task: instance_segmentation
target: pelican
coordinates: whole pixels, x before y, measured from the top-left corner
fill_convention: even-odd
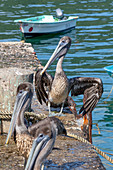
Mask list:
[[[7,136],[6,143],[7,145],[9,142],[9,140],[15,129],[16,131],[16,139],[17,147],[22,156],[26,157],[25,158],[25,166],[32,147],[32,145],[32,144],[36,143],[36,146],[38,145],[39,153],[38,151],[39,156],[38,156],[40,161],[36,164],[41,166],[41,165],[44,159],[48,156],[52,149],[53,148],[56,137],[56,135],[63,134],[67,135],[66,134],[66,131],[64,127],[62,122],[57,118],[54,117],[46,118],[34,124],[27,128],[24,122],[24,113],[29,107],[29,106],[31,103],[33,95],[33,85],[30,83],[27,82],[20,84],[17,89],[17,93],[16,100],[14,108],[14,110],[11,121],[8,134]],[[43,157],[42,154],[43,150],[44,152]],[[35,147],[33,146],[34,148],[38,148],[36,147]]]
[[[33,143],[31,151],[26,165],[25,170],[29,170],[33,169],[37,170],[41,169],[41,166],[44,161],[46,158],[51,152],[53,148],[55,142],[56,136],[57,135],[56,132],[56,128],[52,122],[51,132],[51,136],[47,135],[44,136],[41,132],[40,139],[39,137],[34,140]]]
[[[88,77],[75,77],[68,79],[62,67],[62,63],[65,56],[70,47],[71,43],[71,38],[67,36],[65,36],[59,41],[58,45],[55,50],[51,57],[45,66],[46,67],[41,66],[41,63],[39,66],[37,71],[35,75],[35,89],[37,96],[37,97],[41,105],[43,100],[43,102],[47,103],[48,100],[49,116],[51,116],[50,104],[61,105],[59,104],[63,105],[61,107],[60,113],[57,115],[61,116],[64,104],[68,99],[69,94],[71,91],[71,96],[75,96],[83,94],[85,96],[87,96],[87,98],[80,110],[79,113],[80,114],[81,113],[83,117],[86,113],[91,112],[95,107],[101,97],[101,96],[103,92],[103,84],[101,79],[100,78]],[[58,60],[56,68],[55,76],[53,77],[46,72],[47,68],[58,58]],[[47,86],[48,90],[47,92],[46,88]]]

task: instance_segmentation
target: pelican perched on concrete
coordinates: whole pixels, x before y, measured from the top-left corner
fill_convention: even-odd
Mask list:
[[[11,136],[14,131],[15,128],[16,132],[16,139],[17,147],[22,156],[26,157],[25,158],[25,162],[27,161],[29,154],[31,150],[33,141],[35,140],[36,147],[38,141],[38,146],[39,152],[38,152],[40,160],[37,164],[40,167],[44,159],[48,156],[52,149],[53,148],[56,137],[56,135],[61,134],[65,134],[66,136],[66,131],[64,127],[62,122],[58,119],[54,117],[48,118],[46,118],[39,122],[34,124],[27,128],[24,122],[24,113],[31,103],[33,95],[33,85],[30,83],[23,83],[18,86],[17,90],[16,103],[15,101],[14,111],[12,117],[8,134],[6,141],[6,144],[8,144]],[[43,152],[45,152],[43,156],[42,155],[42,150],[46,150]],[[33,144],[33,148],[35,148],[34,146]]]
[[[56,132],[56,128],[53,122],[52,121],[51,131],[51,135],[44,135],[42,132],[40,135],[40,139],[39,136],[36,138],[35,139],[33,142],[32,148],[30,154],[26,165],[25,170],[33,170],[31,169],[40,170],[41,168],[41,166],[43,162],[46,158],[51,152],[53,148],[55,141],[57,133]]]
[[[70,47],[71,43],[71,41],[70,37],[66,36],[65,36],[59,41],[58,45],[55,50],[51,57],[45,66],[46,67],[39,66],[35,76],[35,88],[38,100],[42,105],[42,101],[47,102],[48,100],[49,114],[50,115],[51,115],[50,106],[51,103],[58,105],[62,104],[61,110],[59,114],[60,116],[62,113],[63,106],[68,97],[68,96],[71,91],[71,96],[75,96],[83,94],[88,97],[87,98],[80,110],[79,113],[82,113],[80,114],[84,115],[89,112],[92,112],[99,100],[103,92],[103,84],[101,80],[102,79],[90,77],[76,77],[68,79],[64,71],[63,72],[62,63],[64,58],[67,52]],[[46,70],[56,59],[57,57],[58,59],[58,60],[56,68],[55,76],[53,77],[46,72]],[[48,94],[46,89],[45,87],[49,88],[48,89]]]

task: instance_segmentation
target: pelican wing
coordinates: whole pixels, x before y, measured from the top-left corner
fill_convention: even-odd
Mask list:
[[[35,89],[37,97],[38,101],[39,99],[40,104],[42,104],[42,101],[46,103],[46,99],[48,99],[48,95],[47,91],[49,90],[46,90],[51,88],[51,86],[53,79],[51,75],[50,75],[46,72],[41,75],[42,74],[40,74],[43,69],[44,68],[39,68],[36,73],[35,76]]]
[[[47,133],[48,132],[49,134],[49,131],[51,123],[53,123],[55,125],[56,129],[57,135],[61,135],[62,134],[67,135],[67,134],[66,130],[63,124],[60,119],[59,119],[55,117],[48,117],[42,120],[37,123],[34,124],[29,127],[28,128],[28,132],[35,138],[41,133],[43,132]]]
[[[101,80],[102,79],[97,78],[87,77],[75,77],[77,78],[73,78],[69,80],[70,86],[69,91],[71,91],[71,95],[74,96],[76,96],[82,94],[84,95],[84,103],[79,112],[80,113],[82,113],[84,115],[90,111],[91,113],[92,111],[95,107],[99,100],[103,92],[103,84]]]

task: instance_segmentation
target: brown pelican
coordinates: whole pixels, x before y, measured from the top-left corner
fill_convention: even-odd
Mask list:
[[[64,71],[63,72],[62,63],[64,58],[67,52],[70,47],[71,43],[71,41],[70,37],[66,36],[65,36],[59,41],[58,45],[55,50],[51,57],[47,63],[44,68],[41,65],[39,66],[35,76],[35,90],[39,101],[42,105],[42,101],[46,102],[48,99],[49,115],[51,115],[50,108],[50,103],[53,103],[57,105],[62,104],[61,110],[59,114],[60,115],[61,115],[63,107],[64,104],[67,99],[70,92],[71,92],[71,96],[75,96],[83,94],[86,96],[87,94],[87,99],[84,103],[79,112],[80,114],[81,112],[83,116],[84,115],[89,112],[92,112],[99,100],[103,92],[103,84],[101,80],[102,79],[90,77],[76,77],[68,79]],[[56,58],[58,58],[57,67],[56,65],[56,70],[54,78],[46,72],[46,70],[53,62]],[[45,87],[49,88],[48,89],[48,94],[46,89]]]
[[[34,140],[30,154],[26,165],[25,170],[29,170],[33,169],[37,170],[41,169],[41,166],[46,157],[50,154],[48,153],[51,153],[53,147],[55,142],[56,136],[57,135],[56,132],[56,126],[55,128],[54,123],[52,123],[51,132],[51,136],[47,135],[44,136],[42,132],[40,135],[40,139],[39,136]]]
[[[40,161],[37,163],[38,165],[43,162],[43,159],[45,159],[51,151],[54,145],[56,135],[61,134],[65,134],[66,136],[66,131],[64,127],[62,122],[58,119],[54,117],[49,118],[45,118],[45,119],[39,122],[34,124],[27,128],[25,124],[24,123],[24,113],[31,103],[33,95],[33,85],[30,83],[23,83],[18,86],[17,90],[16,103],[15,101],[14,111],[12,117],[8,134],[6,141],[6,144],[8,144],[12,133],[13,133],[15,128],[16,132],[16,139],[17,147],[19,151],[25,158],[25,164],[27,160],[31,149],[32,148],[32,144],[34,140],[38,142],[39,153]],[[44,155],[42,156],[43,149],[44,150],[46,150]],[[35,141],[34,144],[35,142],[37,146],[37,144]],[[49,147],[49,151],[48,149]]]

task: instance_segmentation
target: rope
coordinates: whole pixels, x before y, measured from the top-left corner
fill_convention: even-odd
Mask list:
[[[112,159],[108,156],[102,151],[95,146],[90,143],[90,142],[83,138],[75,134],[74,134],[67,132],[67,135],[76,139],[84,143],[90,144],[93,148],[94,149],[96,150],[98,154],[99,154],[111,163],[113,164],[113,159]],[[25,112],[25,116],[30,116],[28,117],[32,116],[32,117],[37,119],[40,120],[41,120],[47,117],[45,114],[37,114],[33,112]],[[5,120],[10,119],[11,119],[12,115],[12,112],[1,110],[0,111],[0,119],[7,119]]]
[[[85,139],[77,135],[69,133],[68,131],[67,134],[67,135],[76,139],[80,141],[91,145],[93,148],[94,149],[96,150],[98,154],[99,154],[111,163],[113,164],[113,159],[112,159],[102,151],[95,146],[93,145]]]
[[[105,165],[113,167],[113,165],[108,164],[104,162],[102,163],[105,164]]]
[[[113,154],[112,153],[104,152],[105,153],[109,155],[112,155],[113,157]]]
[[[99,123],[93,123],[91,124],[95,124],[98,130],[98,134],[100,134],[100,130],[98,124]]]
[[[41,120],[47,117],[45,114],[37,114],[33,112],[25,112],[25,117],[32,117],[36,119]],[[0,119],[6,120],[10,120],[12,116],[12,112],[8,111],[0,110]]]
[[[106,102],[106,101],[109,97],[112,92],[113,88],[113,87],[112,85],[111,92],[110,90],[109,94],[104,102],[105,104]]]

